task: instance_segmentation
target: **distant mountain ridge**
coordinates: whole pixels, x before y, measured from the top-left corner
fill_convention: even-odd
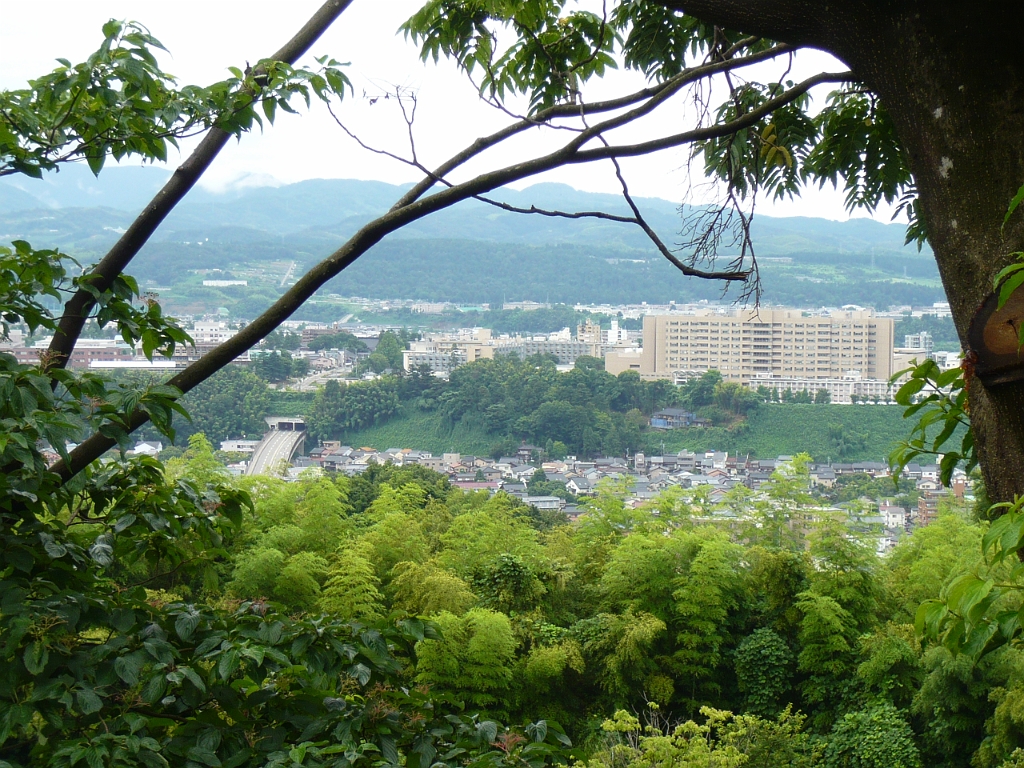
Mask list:
[[[525,299],[608,304],[722,299],[723,284],[684,277],[669,264],[636,226],[598,219],[569,220],[508,212],[478,201],[467,201],[413,223],[384,239],[328,285],[324,292],[392,299],[411,298],[479,304]],[[293,277],[334,251],[365,223],[386,211],[407,187],[373,181],[316,179],[275,187],[239,187],[220,193],[195,188],[167,219],[132,264],[131,274],[161,289],[162,300],[179,313],[194,313],[225,307],[242,317],[253,317],[279,296],[287,273]],[[813,306],[853,303],[886,308],[892,305],[932,303],[944,297],[931,253],[904,246],[904,227],[861,218],[843,222],[807,217],[782,218],[758,216],[751,231],[761,266],[763,299],[770,303]],[[38,248],[61,248],[85,263],[105,253],[170,174],[162,169],[111,167],[96,178],[83,166],[70,166],[39,181],[14,177],[0,178],[0,242],[23,238]],[[518,206],[629,213],[622,198],[612,195],[582,192],[565,185],[544,183],[519,191],[500,188],[491,196]],[[638,199],[646,219],[667,244],[676,244],[687,210],[664,199]],[[249,286],[222,290],[203,285],[197,270],[237,270],[250,278]],[[738,293],[735,286],[723,298],[733,301]]]
[[[153,239],[157,241],[183,241],[205,237],[230,243],[291,237],[342,242],[367,221],[385,212],[408,186],[348,179],[314,179],[276,187],[242,187],[221,193],[195,188],[168,218]],[[101,245],[103,229],[82,229],[87,220],[78,209],[103,210],[99,217],[104,227],[126,227],[170,175],[166,170],[149,167],[110,167],[95,178],[84,166],[72,165],[38,180],[16,177],[0,178],[0,233],[47,238],[58,245]],[[572,221],[506,212],[477,201],[468,201],[407,226],[393,236],[403,238],[460,238],[537,245],[551,243],[597,244],[634,250],[651,250],[643,234],[633,226],[594,219]],[[840,222],[808,217],[756,217],[752,232],[757,250],[766,256],[796,252],[903,253],[904,227],[863,219]],[[623,200],[617,195],[582,192],[562,184],[540,183],[521,191],[501,188],[494,197],[518,206],[629,213]],[[682,219],[678,204],[655,198],[642,198],[637,201],[650,223],[669,244],[677,241]]]

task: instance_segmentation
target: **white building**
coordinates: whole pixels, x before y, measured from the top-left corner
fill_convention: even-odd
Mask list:
[[[253,453],[260,441],[256,440],[235,439],[220,442],[220,450],[227,453]]]
[[[893,391],[888,381],[875,379],[864,379],[858,371],[852,370],[847,372],[840,378],[819,379],[805,377],[779,376],[767,374],[759,374],[750,379],[747,386],[756,391],[763,387],[780,395],[787,390],[793,393],[807,391],[813,398],[820,389],[829,392],[831,404],[851,404],[856,401],[873,401],[888,402],[892,397]]]
[[[884,525],[888,528],[904,528],[906,523],[908,514],[906,509],[902,507],[887,505],[880,505],[879,510],[880,514],[884,517]]]
[[[193,328],[189,330],[189,334],[193,339],[196,345],[218,345],[235,335],[237,331],[228,327],[227,323],[222,321],[199,321],[194,324]]]
[[[904,336],[904,344],[902,349],[909,350],[918,350],[923,351],[927,356],[934,348],[934,342],[931,334],[927,331],[922,331],[916,334],[908,334]]]

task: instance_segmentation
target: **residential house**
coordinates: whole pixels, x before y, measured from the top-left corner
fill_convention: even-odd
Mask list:
[[[565,500],[554,496],[527,496],[522,500],[527,504],[535,507],[539,510],[556,511],[563,509],[566,503]]]
[[[701,418],[692,412],[677,408],[666,408],[651,415],[650,422],[651,428],[668,430],[695,426],[707,426],[711,423],[706,419]]]
[[[577,496],[586,496],[597,495],[592,482],[584,477],[572,477],[566,483],[566,489],[571,493]]]
[[[809,475],[811,487],[815,487],[834,488],[836,481],[836,472],[829,466],[815,466],[810,469]]]
[[[903,529],[906,527],[908,520],[907,510],[902,507],[883,503],[879,505],[879,513],[884,519],[884,524],[886,528],[895,529]]]

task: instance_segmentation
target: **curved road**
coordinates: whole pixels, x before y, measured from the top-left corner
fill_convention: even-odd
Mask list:
[[[289,462],[305,435],[305,431],[279,430],[274,430],[267,434],[256,448],[246,470],[246,475],[261,475],[266,474],[278,466],[282,460]]]

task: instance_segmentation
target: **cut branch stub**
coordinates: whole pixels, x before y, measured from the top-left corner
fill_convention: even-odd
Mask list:
[[[1024,350],[1020,345],[1020,330],[1024,321],[1024,291],[1015,291],[1002,308],[998,308],[998,293],[993,293],[988,296],[972,320],[968,333],[968,342],[970,349],[976,356],[974,372],[986,387],[1024,380]]]

